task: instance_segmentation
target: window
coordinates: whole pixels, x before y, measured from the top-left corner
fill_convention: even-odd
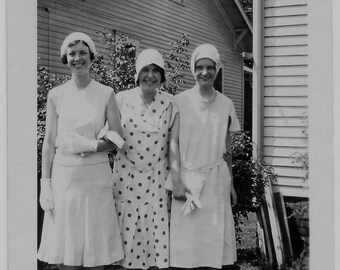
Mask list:
[[[213,85],[214,88],[221,93],[224,93],[222,92],[223,88],[223,64],[219,71]]]

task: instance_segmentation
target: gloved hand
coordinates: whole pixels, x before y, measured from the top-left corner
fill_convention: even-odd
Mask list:
[[[45,211],[52,211],[54,208],[54,203],[53,196],[51,188],[51,179],[49,178],[44,178],[40,179],[40,188],[41,188],[39,201],[42,209]]]
[[[124,143],[124,141],[117,132],[113,131],[108,131],[105,136],[105,137],[113,143],[119,148],[117,149],[121,149]]]
[[[201,208],[202,206],[200,200],[199,200],[203,187],[206,178],[206,174],[201,172],[195,171],[190,171],[182,170],[181,172],[181,176],[187,187],[191,192],[190,193],[186,192],[185,197],[186,200],[181,210],[185,216],[195,209],[195,207]]]
[[[178,180],[173,179],[172,182],[172,194],[174,198],[175,199],[181,201],[185,201],[186,199],[186,198],[185,194],[188,193],[188,194],[191,192],[186,186],[181,179],[176,179]]]
[[[187,199],[183,206],[182,205],[181,211],[182,211],[184,216],[188,214],[193,210],[195,209],[195,207],[201,208],[202,206],[201,202],[199,200],[198,196],[195,196],[190,194],[186,192],[185,195]]]
[[[61,150],[64,154],[78,154],[86,152],[95,152],[97,151],[98,141],[96,140],[91,140],[77,134],[70,134],[65,138],[64,143],[60,146]]]

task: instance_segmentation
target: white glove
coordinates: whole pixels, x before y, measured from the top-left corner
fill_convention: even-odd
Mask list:
[[[97,151],[98,141],[96,140],[91,140],[77,134],[71,134],[66,137],[64,142],[60,147],[62,152],[66,154],[77,154],[87,152],[95,152]]]
[[[124,141],[118,133],[114,131],[108,131],[106,135],[107,139],[108,139],[115,144],[118,148],[119,149],[121,149],[124,143]]]
[[[195,209],[195,206],[199,208],[203,207],[202,206],[201,202],[199,200],[198,196],[194,196],[186,192],[185,194],[187,199],[183,206],[182,205],[181,211],[182,211],[184,216],[188,214],[193,210]]]
[[[49,178],[43,178],[41,179],[40,180],[40,186],[41,188],[39,201],[42,209],[45,211],[49,211],[54,209],[54,202],[51,187],[51,179]]]

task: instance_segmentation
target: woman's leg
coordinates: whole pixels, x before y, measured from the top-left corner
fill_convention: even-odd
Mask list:
[[[60,266],[60,270],[79,270],[83,269],[82,266],[73,266],[65,265],[61,264]]]
[[[104,270],[104,266],[98,266],[94,267],[85,267],[82,269],[91,270]]]

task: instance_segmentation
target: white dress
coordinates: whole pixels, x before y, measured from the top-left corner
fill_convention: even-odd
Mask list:
[[[117,155],[114,167],[113,177],[114,183],[114,196],[116,203],[119,223],[122,235],[125,258],[119,264],[127,268],[135,268],[146,269],[152,266],[163,268],[169,267],[169,216],[168,209],[170,205],[168,202],[169,196],[164,187],[165,181],[169,171],[168,158],[168,148],[169,130],[171,126],[173,110],[172,103],[172,96],[158,89],[153,102],[147,110],[140,95],[142,90],[138,87],[128,91],[119,92],[116,97],[121,116],[125,144]]]
[[[95,139],[99,131],[104,125],[106,120],[105,113],[106,107],[113,89],[92,80],[86,88],[80,91],[73,87],[72,83],[68,82],[50,91],[49,95],[56,109],[58,117],[58,126],[56,144],[57,149],[53,162],[51,177],[53,198],[54,198],[54,210],[52,215],[45,213],[43,227],[42,238],[38,253],[38,259],[53,264],[62,264],[74,266],[81,265],[88,267],[111,264],[123,258],[123,252],[115,207],[112,194],[111,171],[106,152],[96,152],[82,159],[79,155],[64,155],[58,148],[63,142],[68,133],[77,133],[90,139]]]
[[[197,208],[185,216],[181,210],[184,202],[172,200],[170,231],[170,266],[187,268],[198,267],[207,267],[220,268],[224,265],[233,264],[236,260],[236,245],[233,216],[230,201],[230,176],[227,164],[222,157],[226,150],[225,140],[228,128],[228,119],[231,118],[230,131],[238,131],[240,128],[233,103],[229,98],[216,91],[216,98],[205,103],[201,98],[197,85],[193,88],[185,91],[175,97],[175,102],[179,109],[180,123],[179,143],[181,167],[181,173],[193,173],[204,179],[200,197],[202,208]]]

